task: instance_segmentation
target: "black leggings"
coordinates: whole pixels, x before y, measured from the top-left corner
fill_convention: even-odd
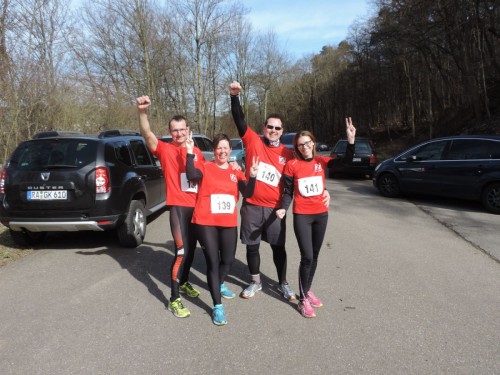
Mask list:
[[[196,225],[197,236],[203,248],[207,265],[207,280],[214,306],[221,303],[220,285],[223,283],[230,269],[235,257],[237,242],[237,227],[226,227],[212,226]]]
[[[277,272],[279,283],[286,282],[287,262],[287,254],[284,246],[278,245],[271,245],[273,253],[273,259]],[[252,245],[247,245],[246,249],[247,251],[246,256],[250,274],[252,275],[256,275],[260,273],[260,257],[259,248],[260,244],[256,244]]]
[[[299,278],[300,298],[304,300],[311,287],[314,276],[316,270],[319,253],[323,242],[328,220],[328,212],[324,212],[326,213],[305,215],[301,214],[294,214],[293,219],[294,230],[300,250],[301,258],[299,269]]]
[[[194,207],[176,206],[171,206],[170,213],[170,226],[175,245],[175,255],[171,265],[170,273],[171,277],[171,296],[170,301],[172,302],[179,297],[179,285],[188,281],[189,273],[194,257],[197,240],[195,236],[195,231],[194,224],[191,223]],[[187,249],[184,245],[187,244]]]

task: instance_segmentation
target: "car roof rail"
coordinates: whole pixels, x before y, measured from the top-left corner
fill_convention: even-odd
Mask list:
[[[141,134],[137,131],[125,129],[116,129],[114,130],[106,130],[99,133],[98,138],[103,138],[121,136],[127,136],[125,135],[132,136],[140,136]]]
[[[33,136],[33,139],[38,139],[43,138],[54,137],[75,136],[81,136],[85,134],[84,132],[78,131],[43,131],[38,133]]]

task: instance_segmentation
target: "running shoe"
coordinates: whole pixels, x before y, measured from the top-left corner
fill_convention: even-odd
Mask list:
[[[302,301],[301,299],[298,305],[298,310],[301,314],[304,317],[308,318],[312,318],[316,317],[316,316],[315,312],[308,299],[303,299]]]
[[[235,293],[230,290],[225,284],[221,284],[220,288],[220,292],[222,297],[227,299],[231,299],[235,297]]]
[[[250,285],[245,289],[243,291],[241,295],[242,298],[248,299],[253,297],[254,296],[256,292],[262,290],[262,283],[257,283],[253,281],[252,281]]]
[[[322,307],[323,305],[322,301],[316,297],[312,291],[309,291],[307,294],[307,298],[309,301],[312,307],[315,308]]]
[[[213,310],[212,319],[214,324],[219,326],[228,324],[226,318],[225,314],[224,307],[222,304],[218,304],[214,306]]]
[[[167,306],[168,310],[172,312],[174,316],[178,317],[179,318],[185,318],[190,316],[190,311],[186,308],[184,307],[182,303],[181,298],[178,298],[172,302],[169,301]]]
[[[193,288],[193,286],[188,282],[187,282],[179,286],[179,292],[187,295],[194,298],[199,296],[201,292]]]
[[[292,290],[291,289],[288,283],[289,282],[282,282],[278,287],[278,291],[282,294],[284,298],[290,301],[294,301],[296,300],[296,296],[294,291]]]

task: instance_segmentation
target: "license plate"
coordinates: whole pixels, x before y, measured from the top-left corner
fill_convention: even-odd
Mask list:
[[[353,157],[353,162],[361,162],[361,158],[355,157],[354,159]]]
[[[28,191],[27,194],[27,199],[30,200],[44,201],[59,200],[66,200],[67,198],[67,190],[55,190],[51,191]]]

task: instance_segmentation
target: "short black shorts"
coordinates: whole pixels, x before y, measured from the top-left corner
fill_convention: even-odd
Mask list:
[[[265,207],[244,203],[241,208],[240,212],[241,216],[241,223],[240,238],[243,244],[250,245],[258,244],[262,240],[267,242],[272,245],[284,246],[286,237],[286,218],[280,219],[275,215],[276,208]]]

